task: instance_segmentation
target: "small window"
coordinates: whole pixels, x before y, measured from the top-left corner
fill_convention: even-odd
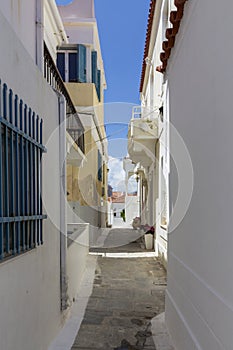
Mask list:
[[[0,94],[2,98],[3,117],[0,121],[0,261],[20,254],[32,249],[39,245],[43,244],[43,221],[46,217],[43,213],[42,200],[41,196],[42,172],[41,166],[42,154],[45,150],[42,141],[42,131],[43,121],[21,100],[8,89],[5,83],[2,88],[0,83]],[[13,109],[15,113],[13,117]]]

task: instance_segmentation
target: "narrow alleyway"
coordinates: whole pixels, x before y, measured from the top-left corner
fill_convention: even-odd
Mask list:
[[[131,229],[114,229],[110,231],[103,248],[98,248],[92,249],[92,254],[98,253],[103,255],[98,256],[93,289],[91,296],[89,299],[82,323],[73,345],[72,350],[96,349],[117,350],[124,349],[139,350],[146,349],[150,350],[155,349],[151,329],[151,320],[156,316],[164,311],[164,304],[166,281],[166,274],[164,269],[158,259],[154,257],[147,257],[141,239],[138,239],[137,233]],[[106,253],[122,253],[129,252],[128,257],[121,258],[106,257]],[[145,252],[145,257],[136,258],[132,257],[134,252]],[[121,245],[124,241],[125,245]]]

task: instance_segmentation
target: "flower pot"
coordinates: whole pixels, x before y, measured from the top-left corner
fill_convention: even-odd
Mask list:
[[[150,250],[153,249],[153,236],[154,238],[153,234],[147,233],[149,234],[145,234],[145,243],[146,249]]]

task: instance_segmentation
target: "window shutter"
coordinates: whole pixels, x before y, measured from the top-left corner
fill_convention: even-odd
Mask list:
[[[98,70],[97,73],[97,86],[96,86],[98,98],[99,98],[99,102],[101,99],[101,70]]]
[[[72,53],[74,52],[70,53],[69,54],[69,82],[77,82],[77,53]]]
[[[97,82],[97,53],[96,51],[92,51],[92,84],[93,82],[96,86]]]
[[[65,54],[63,53],[57,53],[57,67],[61,76],[63,80],[64,82],[65,80]]]
[[[101,181],[102,181],[102,156],[99,150],[98,151],[98,180]]]
[[[86,47],[83,45],[79,44],[78,46],[78,50],[77,61],[78,59],[77,66],[77,78],[78,82],[85,83],[86,83]]]

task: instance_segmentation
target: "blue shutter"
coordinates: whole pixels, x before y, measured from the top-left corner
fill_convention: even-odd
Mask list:
[[[101,181],[102,181],[102,156],[99,150],[98,151],[98,180]]]
[[[97,75],[97,86],[96,86],[98,98],[99,98],[99,101],[101,101],[101,72],[102,71],[98,70]]]
[[[70,53],[69,54],[69,82],[77,82],[77,53],[72,53],[74,52]]]
[[[97,53],[96,51],[92,51],[92,84],[93,82],[96,86],[97,82]]]
[[[86,78],[86,48],[84,45],[78,44],[78,50],[77,61],[78,59],[77,66],[77,78],[78,82],[85,83],[86,83],[87,79]]]
[[[63,80],[64,82],[65,80],[65,54],[63,53],[57,53],[57,67],[61,76]]]

